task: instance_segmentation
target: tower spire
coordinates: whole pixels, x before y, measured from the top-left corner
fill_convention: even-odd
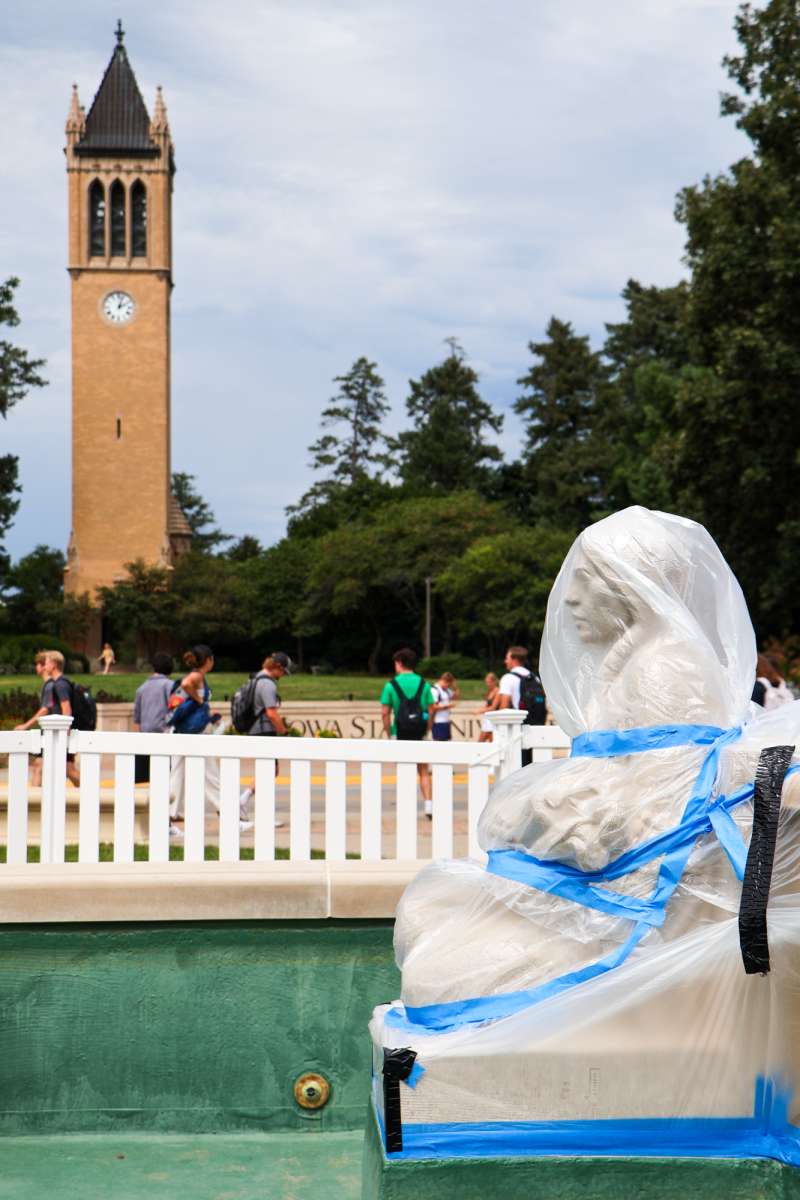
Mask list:
[[[85,116],[79,100],[78,89],[78,85],[73,83],[73,89],[66,127],[67,133],[75,135],[75,139],[84,133],[85,127]]]
[[[116,31],[117,45],[122,48],[125,34],[122,24],[121,17],[118,21]]]

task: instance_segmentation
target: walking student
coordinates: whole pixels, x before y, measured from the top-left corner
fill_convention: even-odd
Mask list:
[[[104,643],[103,649],[100,656],[100,661],[104,662],[104,669],[102,672],[103,676],[109,674],[110,669],[115,663],[115,657],[114,652],[109,643]]]
[[[64,656],[58,651],[45,651],[36,655],[35,661],[37,673],[44,682],[40,697],[40,707],[30,720],[15,727],[18,731],[32,728],[38,721],[40,717],[59,715],[72,716],[72,688],[64,673]],[[76,787],[80,787],[80,776],[75,764],[75,755],[67,753],[66,776]],[[42,760],[41,754],[34,757],[32,786],[37,787],[41,786],[42,776]]]
[[[522,646],[513,646],[508,649],[504,660],[508,672],[501,678],[499,688],[501,710],[509,708],[525,709],[529,715],[525,718],[525,724],[534,725],[543,725],[546,718],[546,700],[539,676],[532,674],[527,665],[529,652]],[[530,765],[532,761],[532,749],[522,749],[522,767]]]
[[[460,692],[456,684],[455,678],[451,672],[444,672],[432,689],[432,695],[434,702],[434,713],[431,731],[432,739],[438,741],[448,741],[452,740],[450,717],[450,711],[454,702],[460,699]]]
[[[138,688],[135,694],[133,717],[134,732],[163,733],[168,732],[168,723],[169,707],[173,685],[170,675],[174,669],[174,661],[171,655],[159,652],[153,655],[151,676]],[[135,755],[135,783],[150,783],[150,758],[146,755]],[[172,836],[179,836],[181,831],[177,830]]]
[[[432,722],[434,710],[434,702],[430,685],[415,672],[417,656],[413,650],[405,648],[396,652],[392,658],[396,677],[385,685],[381,697],[383,727],[388,736],[401,740],[418,741],[424,738]],[[428,763],[418,763],[419,784],[422,791],[426,817],[432,817],[432,798],[430,768]]]
[[[170,677],[174,669],[174,660],[171,655],[164,653],[155,653],[152,662],[152,674],[137,690],[135,694],[133,717],[134,730],[138,732],[153,733],[166,733],[168,729],[168,720],[173,683]]]
[[[286,735],[288,731],[278,709],[279,701],[276,682],[287,675],[291,676],[293,664],[289,656],[282,652],[275,652],[264,660],[261,670],[256,677],[253,703],[255,716],[255,722],[248,731],[248,736],[274,737]],[[247,806],[254,795],[254,788],[247,787],[240,794],[240,816],[243,821],[248,821]],[[275,827],[280,828],[285,823],[275,820]],[[276,759],[275,770],[278,775],[278,760]]]
[[[473,710],[474,715],[482,715],[481,726],[479,743],[488,743],[493,741],[493,726],[487,714],[498,709],[500,705],[499,680],[495,673],[488,673],[485,678],[485,684],[487,692],[486,701],[480,708]]]
[[[210,647],[200,644],[183,656],[189,671],[177,686],[173,684],[168,722],[176,734],[205,734],[215,718],[220,720],[220,714],[211,715],[209,707],[211,692],[206,677],[214,668],[214,655]],[[170,812],[173,819],[180,820],[179,812],[184,799],[185,777],[185,760],[183,756],[172,756],[170,780]],[[205,757],[205,795],[219,814],[221,806],[219,765],[217,758]],[[240,832],[246,832],[253,828],[253,823],[240,820]],[[174,834],[172,830],[178,826],[170,826],[170,837],[181,836],[181,830]]]

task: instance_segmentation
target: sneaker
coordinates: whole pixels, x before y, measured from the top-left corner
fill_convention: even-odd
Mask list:
[[[170,823],[169,830],[169,839],[180,839],[184,838],[184,831],[178,827]]]
[[[275,828],[281,828],[285,825],[283,821],[276,820],[274,823]]]
[[[240,833],[244,833],[249,831],[254,828],[254,822],[240,819],[239,825],[239,829]]]

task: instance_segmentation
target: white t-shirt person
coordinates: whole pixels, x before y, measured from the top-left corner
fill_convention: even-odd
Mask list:
[[[499,687],[500,696],[508,696],[511,701],[509,705],[503,705],[501,700],[501,707],[520,708],[520,692],[521,688],[520,681],[522,677],[529,678],[531,673],[527,668],[515,661],[512,670],[502,676]]]
[[[434,704],[438,705],[447,704],[452,701],[455,691],[437,683],[431,686],[431,690],[433,694]],[[435,709],[433,720],[433,724],[450,724],[450,708]]]
[[[521,679],[530,677],[531,671],[522,664],[527,660],[527,652],[520,647],[512,647],[507,652],[504,660],[507,671],[501,679],[499,687],[500,709],[514,708],[520,709],[520,701]],[[532,749],[521,750],[521,762],[523,767],[529,765],[532,760]],[[516,655],[522,654],[522,659]]]

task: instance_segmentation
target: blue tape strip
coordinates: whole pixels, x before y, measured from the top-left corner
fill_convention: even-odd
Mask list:
[[[698,725],[667,725],[627,730],[603,730],[589,732],[578,736],[572,741],[571,757],[610,757],[692,744],[701,745],[713,745],[726,731],[717,727]]]
[[[800,1167],[800,1131],[788,1121],[789,1095],[771,1082],[758,1079],[756,1086],[753,1118],[697,1118],[419,1124],[403,1123],[403,1150],[386,1156],[390,1160],[472,1157],[601,1156],[721,1158],[767,1158]],[[385,1152],[385,1130],[379,1107],[375,1105]]]
[[[664,905],[656,905],[649,902],[608,891],[595,884],[581,881],[580,872],[564,870],[560,864],[553,862],[542,862],[515,851],[491,851],[486,872],[522,883],[547,893],[554,894],[594,909],[619,917],[637,920],[645,920],[648,924],[661,926],[664,916]]]
[[[738,828],[729,811],[724,806],[716,806],[709,814],[709,821],[716,835],[718,840],[725,850],[728,856],[739,881],[743,882],[748,852]]]
[[[405,1082],[408,1086],[415,1090],[419,1078],[424,1074],[425,1068],[421,1066],[418,1062],[415,1062],[408,1078]]]
[[[650,924],[640,921],[623,944],[602,959],[579,970],[549,981],[533,989],[415,1008],[406,1005],[405,1015],[393,1007],[384,1015],[384,1024],[414,1034],[450,1029],[510,1015],[606,972],[623,962],[648,929]]]
[[[673,728],[719,734],[704,761],[684,811],[681,824],[621,856],[602,871],[582,872],[568,864],[541,860],[514,850],[490,851],[486,871],[636,923],[632,933],[618,949],[593,964],[529,990],[413,1008],[387,1010],[383,1023],[416,1036],[458,1028],[511,1015],[621,965],[651,926],[663,923],[665,906],[677,886],[698,836],[714,830],[740,881],[743,877],[748,851],[728,810],[753,797],[753,784],[745,785],[730,797],[721,797],[709,809],[708,805],[723,746],[740,738],[742,730],[717,731],[714,727],[688,726]],[[604,880],[617,879],[663,854],[664,858],[655,890],[649,901],[622,896],[597,886]],[[800,770],[798,765],[788,770],[786,778]]]

